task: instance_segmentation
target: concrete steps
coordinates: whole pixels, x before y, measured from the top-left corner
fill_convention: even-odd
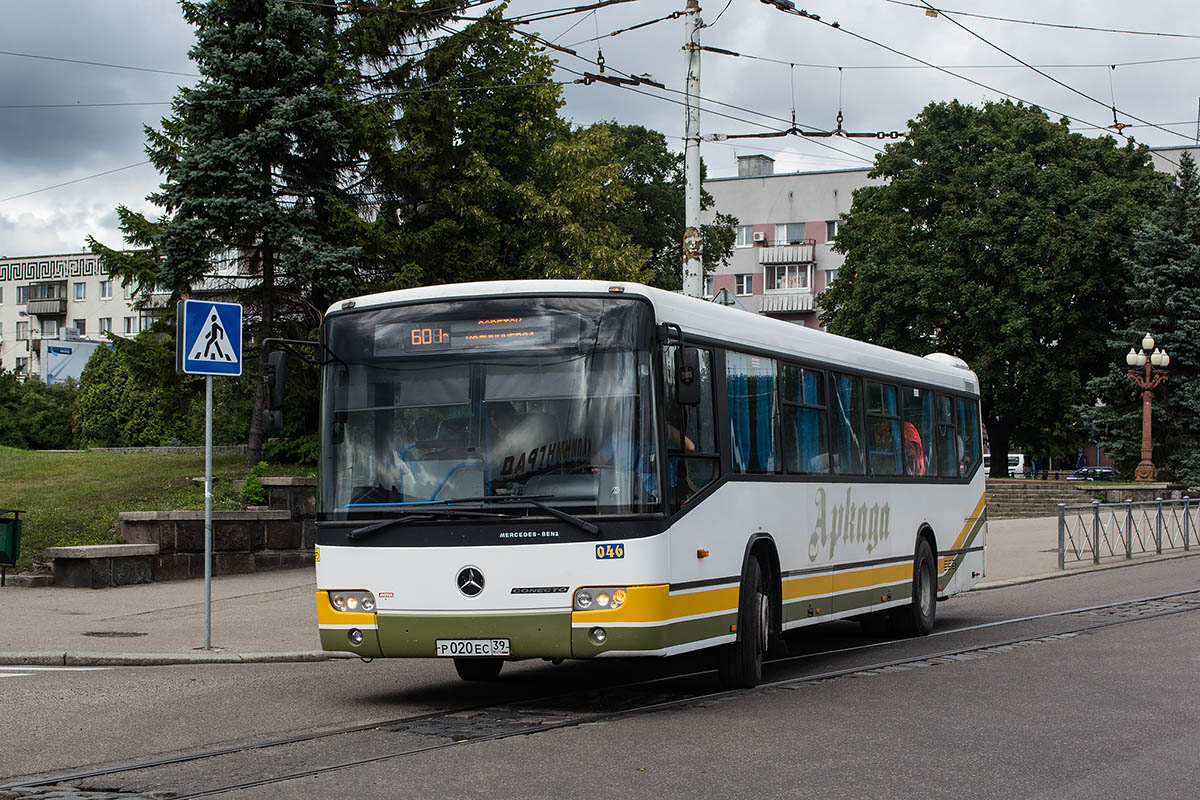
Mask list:
[[[1090,503],[1097,498],[1074,482],[1019,479],[990,479],[986,480],[988,515],[990,519],[1005,519],[1055,516],[1058,512],[1057,504],[1081,505]]]

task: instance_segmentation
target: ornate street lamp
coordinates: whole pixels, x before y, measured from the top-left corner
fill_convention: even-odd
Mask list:
[[[1129,368],[1128,377],[1142,390],[1143,408],[1141,460],[1137,466],[1134,481],[1139,482],[1151,482],[1155,480],[1157,472],[1151,458],[1152,451],[1151,436],[1151,405],[1154,389],[1166,381],[1168,376],[1166,368],[1170,362],[1170,358],[1166,351],[1155,348],[1155,341],[1148,332],[1142,341],[1142,352],[1132,347],[1125,359]]]

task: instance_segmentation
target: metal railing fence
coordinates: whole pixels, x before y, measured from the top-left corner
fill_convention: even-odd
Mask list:
[[[1076,561],[1082,561],[1089,557],[1097,565],[1103,557],[1123,557],[1130,560],[1134,554],[1157,553],[1177,549],[1190,550],[1200,517],[1200,499],[1194,504],[1186,496],[1177,500],[1129,501],[1104,504],[1094,500],[1090,505],[1076,506],[1058,505],[1058,568],[1064,570],[1068,554]]]

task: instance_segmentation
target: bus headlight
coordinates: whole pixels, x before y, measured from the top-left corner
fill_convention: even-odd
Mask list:
[[[368,591],[331,591],[327,593],[331,604],[335,611],[353,613],[374,613],[376,609],[376,602],[372,593]]]
[[[618,608],[625,602],[627,595],[625,587],[588,587],[579,589],[574,593],[573,606],[573,611],[602,610],[610,610]]]

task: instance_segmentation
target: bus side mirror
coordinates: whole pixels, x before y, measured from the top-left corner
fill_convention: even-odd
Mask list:
[[[285,351],[275,350],[269,354],[265,373],[268,391],[268,402],[267,407],[263,412],[263,419],[264,431],[269,434],[279,433],[282,429],[283,421],[283,413],[287,367],[287,355]]]
[[[699,351],[692,347],[681,347],[677,353],[676,364],[676,400],[680,405],[689,406],[699,405],[701,401],[701,391]]]

